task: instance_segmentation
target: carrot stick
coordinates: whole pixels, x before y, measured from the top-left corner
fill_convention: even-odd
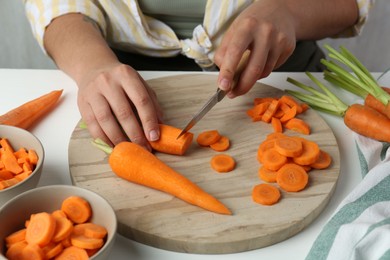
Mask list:
[[[182,175],[167,165],[154,155],[135,143],[127,142],[123,142],[117,145],[112,149],[108,146],[103,144],[98,140],[93,143],[110,154],[109,159],[109,163],[114,173],[120,177],[126,180],[158,190],[168,193],[181,199],[189,203],[214,212],[222,214],[231,214],[230,210],[219,201],[204,191],[198,186]]]
[[[34,214],[34,216],[30,220],[30,222],[26,229],[26,241],[30,244],[36,244],[42,247],[48,244],[51,240],[54,234],[56,222],[54,218],[51,214],[44,212]]]
[[[281,196],[279,189],[269,184],[263,183],[255,186],[252,191],[252,199],[257,203],[264,205],[272,205],[278,202]]]
[[[46,114],[53,109],[58,100],[62,94],[63,90],[56,90],[23,104],[20,106],[0,116],[0,124],[9,125],[19,127],[24,129],[28,129]]]
[[[262,116],[262,121],[269,123],[271,120],[273,116],[276,112],[280,104],[279,99],[274,99],[268,107],[267,109]]]
[[[273,128],[274,132],[282,133],[283,131],[283,127],[280,119],[276,118],[277,117],[272,117],[271,122],[271,124]]]
[[[159,140],[155,141],[151,141],[150,144],[154,150],[164,153],[178,155],[184,155],[192,143],[193,137],[193,133],[188,132],[178,138],[176,138],[180,135],[181,130],[172,126],[167,125],[163,124],[160,124],[160,136]]]
[[[221,138],[216,142],[210,145],[210,148],[216,151],[220,151],[219,152],[228,150],[230,147],[230,142],[229,138],[225,136],[221,136]]]
[[[92,210],[90,205],[89,202],[82,198],[78,196],[70,196],[63,201],[61,205],[61,210],[66,214],[69,219],[75,223],[79,223],[77,224],[83,223],[89,220],[92,214]]]
[[[296,109],[296,113],[300,114],[302,112],[302,108],[298,102],[292,97],[287,95],[283,95],[280,99],[281,102],[287,104],[291,109],[291,107],[295,107]]]
[[[297,106],[292,106],[294,107],[288,108],[288,110],[284,112],[284,114],[280,119],[281,122],[284,123],[285,123],[296,116],[297,114]]]
[[[234,159],[230,155],[224,154],[220,154],[213,156],[210,161],[210,164],[213,169],[218,172],[223,173],[229,172],[233,170],[234,170],[236,164]]]
[[[201,146],[209,146],[219,140],[221,136],[217,130],[209,130],[200,133],[197,138],[197,143]]]
[[[284,165],[277,171],[277,182],[280,187],[284,190],[290,192],[296,192],[301,190],[305,188],[308,182],[308,175],[306,171],[300,166],[296,164],[292,163],[288,163]]]

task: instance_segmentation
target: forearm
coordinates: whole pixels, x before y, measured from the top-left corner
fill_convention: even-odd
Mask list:
[[[82,81],[87,79],[89,72],[109,65],[118,61],[115,55],[109,47],[95,23],[83,15],[74,13],[61,16],[55,19],[48,27],[45,33],[44,40],[45,49],[55,62],[59,68],[72,77],[78,84],[82,84]]]
[[[324,1],[302,0],[286,0],[289,9],[293,17],[295,17],[295,28],[297,40],[317,40],[337,34],[356,23],[358,18],[358,12],[359,12],[357,4],[355,0],[330,0]]]

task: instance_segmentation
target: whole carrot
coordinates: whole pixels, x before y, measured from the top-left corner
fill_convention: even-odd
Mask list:
[[[10,125],[26,129],[30,128],[34,124],[52,109],[55,105],[62,94],[63,90],[56,90],[51,92],[21,105],[15,108],[0,116],[0,124]]]
[[[214,197],[204,191],[198,186],[163,162],[153,154],[135,143],[127,142],[118,143],[110,152],[107,146],[103,148],[101,143],[95,141],[94,144],[109,153],[109,163],[111,168],[115,174],[124,179],[132,182],[165,192],[177,197],[189,203],[216,213],[230,215],[231,211]]]

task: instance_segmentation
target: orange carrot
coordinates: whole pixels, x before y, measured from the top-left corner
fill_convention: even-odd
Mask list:
[[[277,171],[277,182],[280,187],[284,190],[290,192],[296,192],[301,190],[305,188],[308,183],[308,175],[306,171],[300,166],[296,164],[292,163],[288,163],[284,165]]]
[[[24,259],[44,260],[45,258],[44,252],[43,251],[40,246],[39,246],[35,244],[28,244],[23,248],[22,255],[22,260]]]
[[[10,245],[6,252],[6,256],[8,260],[18,260],[23,259],[23,255],[22,254],[24,249],[27,245],[27,243],[26,241],[22,241]]]
[[[257,152],[257,160],[260,162],[262,162],[262,158],[264,154],[264,152],[274,147],[275,140],[270,138],[263,141],[259,146]]]
[[[221,136],[219,132],[216,130],[209,130],[200,133],[197,138],[197,143],[201,146],[209,146],[219,140]]]
[[[3,169],[4,170],[0,170],[0,180],[5,180],[13,178],[14,176],[10,171]]]
[[[210,163],[212,168],[216,171],[222,173],[230,172],[230,171],[234,170],[236,164],[234,159],[232,156],[225,154],[219,154],[212,157]]]
[[[91,238],[87,237],[84,235],[80,235],[72,234],[70,238],[71,242],[72,245],[83,249],[95,249],[100,248],[103,246],[104,242],[104,240],[100,238]]]
[[[90,205],[88,201],[85,200],[85,199],[78,196],[70,196],[63,201],[61,205],[61,210],[66,214],[69,219],[75,223],[83,223],[89,220],[92,214],[92,210]]]
[[[273,116],[276,112],[280,104],[278,99],[274,99],[268,107],[266,111],[264,113],[262,117],[262,121],[269,123],[271,120]]]
[[[281,154],[287,157],[296,157],[302,154],[303,148],[302,141],[297,138],[286,136],[285,137],[276,139],[275,142],[274,146],[277,151]]]
[[[52,259],[63,251],[64,248],[62,244],[60,243],[56,243],[52,242],[42,248],[42,250],[44,254],[46,259]]]
[[[55,242],[59,242],[69,236],[72,232],[73,228],[73,224],[68,218],[64,217],[54,217],[56,222],[56,226],[54,234],[52,238],[52,241]]]
[[[182,175],[174,170],[148,151],[135,143],[127,142],[120,143],[110,150],[108,145],[100,145],[95,142],[101,149],[105,149],[110,154],[109,159],[109,164],[115,174],[124,179],[129,181],[155,189],[168,193],[181,199],[189,203],[220,214],[231,214],[230,210],[225,207],[222,203],[204,191],[198,186]]]
[[[1,154],[1,159],[4,164],[6,170],[7,170],[13,173],[14,174],[18,174],[22,172],[23,172],[23,168],[18,164],[17,159],[14,154],[13,152],[8,149],[4,149]]]
[[[229,138],[225,136],[221,136],[221,138],[216,142],[210,145],[210,148],[216,151],[220,151],[219,152],[228,150],[230,147],[230,142]]]
[[[30,220],[30,222],[26,229],[26,241],[30,244],[36,244],[40,246],[44,246],[48,244],[51,240],[55,231],[56,222],[54,218],[51,214],[45,212],[41,212],[34,215]]]
[[[290,107],[296,107],[296,111],[298,114],[302,113],[302,108],[300,104],[292,97],[287,95],[284,95],[280,98],[281,102],[282,102],[286,104]]]
[[[284,123],[284,127],[291,130],[307,135],[309,135],[311,131],[310,128],[310,127],[304,120],[297,118],[293,118]]]
[[[57,255],[55,259],[58,260],[67,260],[72,259],[85,260],[89,259],[89,257],[85,249],[79,248],[75,246],[70,246],[66,248],[58,255]]]
[[[284,114],[280,119],[281,122],[284,123],[285,123],[296,116],[297,114],[297,106],[292,106],[294,107],[288,108],[288,110],[284,112]]]
[[[82,226],[83,234],[84,235],[87,237],[92,238],[103,238],[107,235],[107,231],[106,228],[100,225],[93,223],[90,222],[86,223],[76,225],[78,226]]]
[[[278,202],[281,196],[279,189],[269,184],[263,183],[255,186],[252,191],[252,200],[256,202],[263,205],[272,205]]]
[[[268,108],[271,102],[264,102],[256,105],[252,108],[248,110],[247,109],[247,113],[251,118],[252,116],[252,121],[257,122],[255,121],[260,121],[262,118],[262,116],[264,113]]]
[[[330,155],[326,152],[322,150],[320,150],[320,154],[319,158],[313,163],[309,166],[315,169],[324,169],[330,166],[332,159]]]
[[[0,116],[0,124],[9,125],[19,127],[24,129],[28,129],[36,123],[40,119],[50,111],[52,110],[60,97],[63,91],[64,90],[56,90],[23,104],[20,106]]]
[[[283,165],[287,163],[287,157],[281,154],[274,148],[269,148],[271,149],[266,150],[261,157],[261,161],[260,161],[264,167],[270,170],[275,171],[279,170]]]
[[[293,160],[296,163],[300,165],[310,165],[314,163],[319,158],[320,154],[320,150],[318,144],[312,141],[305,139],[301,138],[302,146],[302,153],[298,156],[294,157]]]
[[[283,131],[283,127],[280,119],[276,118],[277,117],[272,117],[271,122],[271,124],[273,128],[274,132],[282,133]]]
[[[5,238],[6,245],[9,247],[12,244],[23,241],[25,240],[26,232],[26,228],[19,230],[9,235]]]
[[[155,141],[151,141],[150,144],[154,150],[164,153],[178,155],[184,155],[192,143],[193,137],[193,133],[188,132],[178,138],[177,138],[181,132],[181,130],[170,125],[160,124],[160,136],[159,140]]]
[[[271,183],[277,182],[276,181],[276,171],[272,171],[263,166],[261,166],[258,171],[259,178],[264,181]]]

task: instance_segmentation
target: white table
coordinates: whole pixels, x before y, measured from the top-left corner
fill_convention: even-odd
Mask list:
[[[61,103],[37,125],[30,131],[40,139],[43,144],[46,154],[43,171],[39,186],[58,184],[66,184],[71,185],[68,163],[68,144],[75,126],[80,119],[80,115],[77,106],[77,88],[74,81],[58,70],[26,70],[0,69],[0,90],[1,96],[0,115],[25,102],[56,89],[64,89]],[[148,260],[152,259],[167,260],[185,259],[190,260],[206,260],[267,259],[304,259],[315,239],[328,219],[342,200],[356,185],[361,179],[360,169],[354,142],[350,130],[346,128],[341,118],[320,113],[332,129],[339,145],[341,160],[341,168],[340,177],[334,194],[323,212],[308,227],[289,239],[265,248],[236,254],[218,255],[201,255],[180,253],[163,250],[138,243],[118,235],[113,251],[110,258],[116,260],[127,259]],[[285,80],[289,76],[300,81],[310,84],[309,79],[302,73],[272,73],[268,78],[261,80],[261,82],[281,89],[295,88]],[[149,79],[189,72],[140,72],[145,79]],[[340,96],[347,102],[352,102],[359,99],[338,90]],[[314,74],[320,78],[322,74]]]

